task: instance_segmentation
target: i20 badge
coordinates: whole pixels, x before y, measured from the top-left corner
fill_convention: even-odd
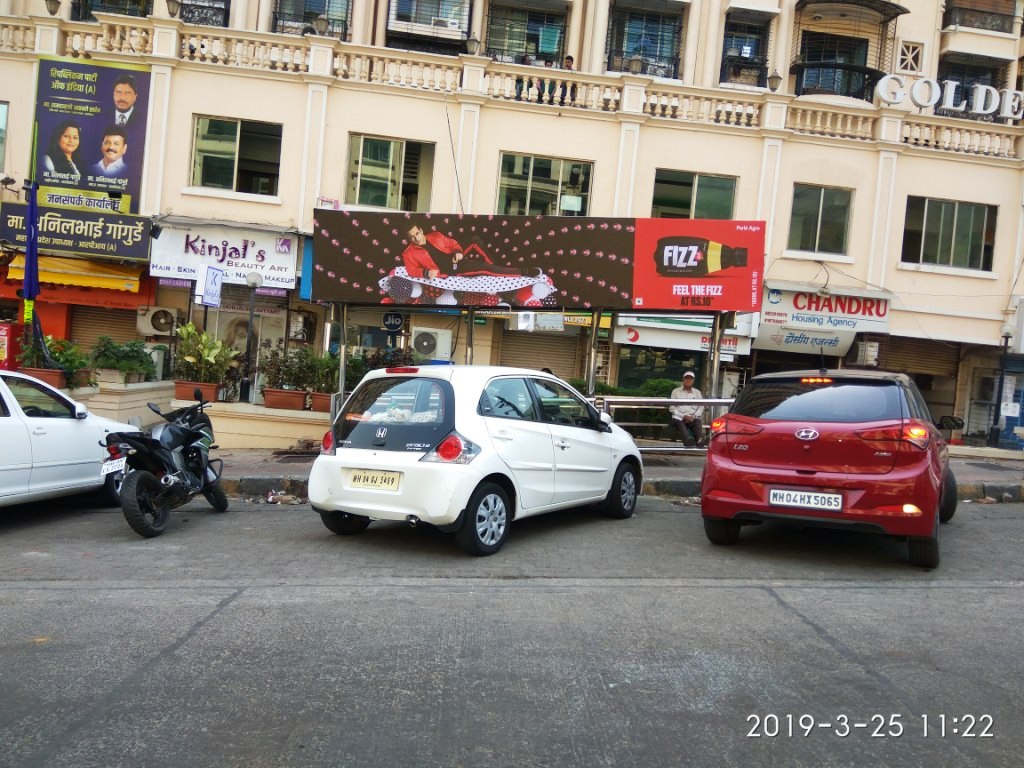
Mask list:
[[[808,441],[814,440],[819,437],[819,433],[817,430],[810,428],[802,428],[794,433],[796,438],[801,440]]]

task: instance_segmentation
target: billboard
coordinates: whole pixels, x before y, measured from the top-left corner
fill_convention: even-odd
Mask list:
[[[126,262],[148,262],[152,221],[145,217],[88,211],[51,209],[40,207],[36,219],[38,248],[46,254],[65,256],[103,258]],[[23,249],[27,249],[29,205],[22,203],[3,202],[0,206],[0,239],[13,243]]]
[[[355,304],[420,305],[522,309],[551,308],[700,312],[755,311],[760,308],[765,232],[764,222],[703,220],[435,214],[326,210],[314,211],[312,299]]]
[[[33,166],[40,188],[40,206],[109,210],[112,192],[122,197],[114,209],[121,213],[138,213],[143,171],[150,83],[150,67],[125,64],[99,64],[80,60],[42,57],[40,61],[36,104]]]

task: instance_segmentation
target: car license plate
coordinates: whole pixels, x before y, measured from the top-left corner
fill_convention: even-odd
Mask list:
[[[401,476],[399,472],[357,469],[352,471],[349,485],[354,488],[360,488],[384,490],[397,490]]]
[[[101,468],[101,476],[105,476],[113,472],[124,470],[126,463],[126,457],[121,458],[104,462]]]
[[[827,510],[837,512],[842,511],[842,495],[838,494],[780,489],[770,489],[769,504],[776,506],[780,506]]]

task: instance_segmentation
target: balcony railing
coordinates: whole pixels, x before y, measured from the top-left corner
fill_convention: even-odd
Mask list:
[[[943,27],[958,26],[995,32],[1012,33],[1014,16],[1012,15],[982,11],[969,8],[951,7],[945,10],[943,17]]]
[[[763,87],[767,87],[767,63],[762,59],[739,56],[727,56],[723,57],[720,78],[721,83],[731,83]]]
[[[331,39],[224,29],[201,25],[184,25],[178,38],[177,57],[190,66],[268,72],[275,78],[302,77],[309,72],[313,44],[330,47],[331,57],[324,73],[341,85],[360,82],[375,87],[454,94],[463,91],[465,73],[476,66],[456,57],[346,43]],[[697,88],[677,82],[655,82],[644,85],[625,85],[621,77],[492,61],[485,63],[482,80],[474,79],[481,95],[491,103],[512,103],[516,109],[575,109],[611,113],[622,110],[626,88],[640,89],[640,100],[632,105],[662,125],[699,123],[737,132],[761,130],[768,94],[716,88]],[[979,155],[1014,162],[1024,158],[1024,142],[1018,125],[943,117],[909,115],[901,119],[901,142],[917,151]],[[58,54],[78,58],[115,56],[119,61],[146,60],[154,53],[155,28],[162,24],[159,19],[101,15],[102,24],[62,20]],[[785,131],[869,142],[877,141],[879,112],[870,102],[859,107],[793,101],[786,106]],[[25,18],[0,17],[0,54],[30,58],[35,52],[35,26]],[[866,80],[864,96],[874,83],[877,72],[861,67],[851,69]],[[814,66],[835,71],[837,64]],[[797,73],[810,68],[793,65]]]
[[[619,72],[626,72],[655,77],[676,78],[678,70],[678,59],[665,56],[643,55],[633,55],[620,50],[610,52],[607,64],[608,71]]]
[[[835,62],[816,62],[812,63],[796,62],[791,66],[791,70],[796,76],[796,95],[826,94],[843,96],[873,102],[875,85],[885,73],[865,66]]]

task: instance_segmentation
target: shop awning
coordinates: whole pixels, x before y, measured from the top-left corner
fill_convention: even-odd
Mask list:
[[[40,256],[39,261],[39,279],[41,283],[108,289],[138,293],[142,268],[80,259],[63,258],[50,256]],[[22,280],[24,276],[24,255],[17,255],[9,265],[8,278],[12,280]]]

